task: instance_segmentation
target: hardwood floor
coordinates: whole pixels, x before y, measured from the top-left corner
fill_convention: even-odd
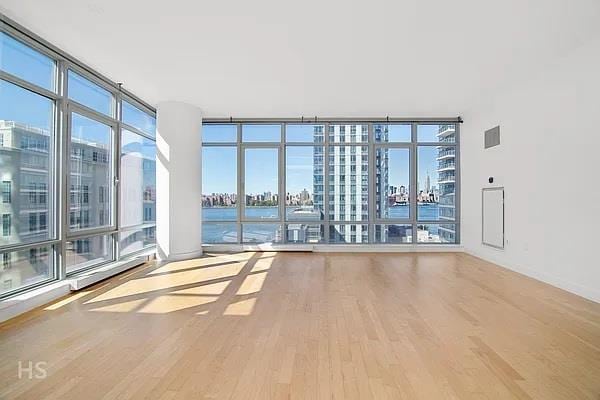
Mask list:
[[[0,325],[0,399],[268,399],[272,398],[329,399],[600,399],[600,305],[461,253],[403,254],[241,253],[206,257],[162,266],[148,264]],[[18,379],[18,363],[27,368],[30,362],[44,362],[32,374],[48,373],[45,379],[28,379],[27,371]]]

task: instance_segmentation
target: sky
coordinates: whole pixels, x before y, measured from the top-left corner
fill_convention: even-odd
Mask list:
[[[203,193],[235,193],[237,189],[237,152],[235,147],[212,147],[204,146],[203,151]],[[250,194],[262,193],[266,191],[277,192],[277,149],[246,149],[246,167],[245,182],[246,192]],[[312,191],[313,181],[313,146],[288,146],[286,152],[286,192],[295,194],[305,189]],[[397,148],[389,150],[389,185],[409,187],[409,150]],[[436,146],[419,146],[418,151],[418,173],[419,187],[422,191],[426,185],[426,177],[429,172],[432,187],[437,179],[437,156],[438,150]],[[208,142],[219,142],[235,144],[237,140],[237,129],[235,125],[204,125],[203,130],[203,141]],[[263,125],[243,125],[242,130],[244,139],[252,139],[252,141],[279,141],[281,134],[279,125],[265,125],[263,130]],[[313,125],[288,125],[286,133],[289,142],[312,142]],[[435,141],[438,129],[438,125],[419,125],[418,138],[423,141]],[[410,140],[410,135],[400,130],[391,135],[399,140]]]

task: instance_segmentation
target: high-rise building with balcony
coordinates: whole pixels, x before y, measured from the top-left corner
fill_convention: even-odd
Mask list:
[[[441,224],[438,229],[438,233],[442,241],[447,242],[455,242],[456,230],[455,225],[444,224],[444,221],[455,222],[455,205],[456,169],[456,155],[454,146],[443,146],[444,142],[454,143],[456,129],[454,124],[440,125],[437,135],[439,141],[437,161],[438,161],[438,179],[439,201],[438,205],[439,209],[439,217]]]

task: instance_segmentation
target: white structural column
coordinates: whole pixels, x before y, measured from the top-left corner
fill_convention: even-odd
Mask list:
[[[157,195],[156,209],[157,225],[157,251],[159,259],[172,261],[196,257],[202,255],[201,181],[201,143],[202,112],[199,108],[185,103],[177,102],[164,102],[157,105],[157,169],[156,173]]]

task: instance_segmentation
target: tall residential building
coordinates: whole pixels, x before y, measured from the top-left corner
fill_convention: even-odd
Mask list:
[[[442,144],[438,147],[438,155],[437,159],[438,163],[438,171],[439,211],[439,218],[442,224],[439,227],[438,233],[442,241],[454,242],[456,234],[455,225],[444,225],[444,221],[455,221],[455,189],[456,185],[455,160],[455,147],[451,146],[444,146],[442,142],[450,142],[454,143],[455,131],[455,125],[440,125],[437,136]]]

